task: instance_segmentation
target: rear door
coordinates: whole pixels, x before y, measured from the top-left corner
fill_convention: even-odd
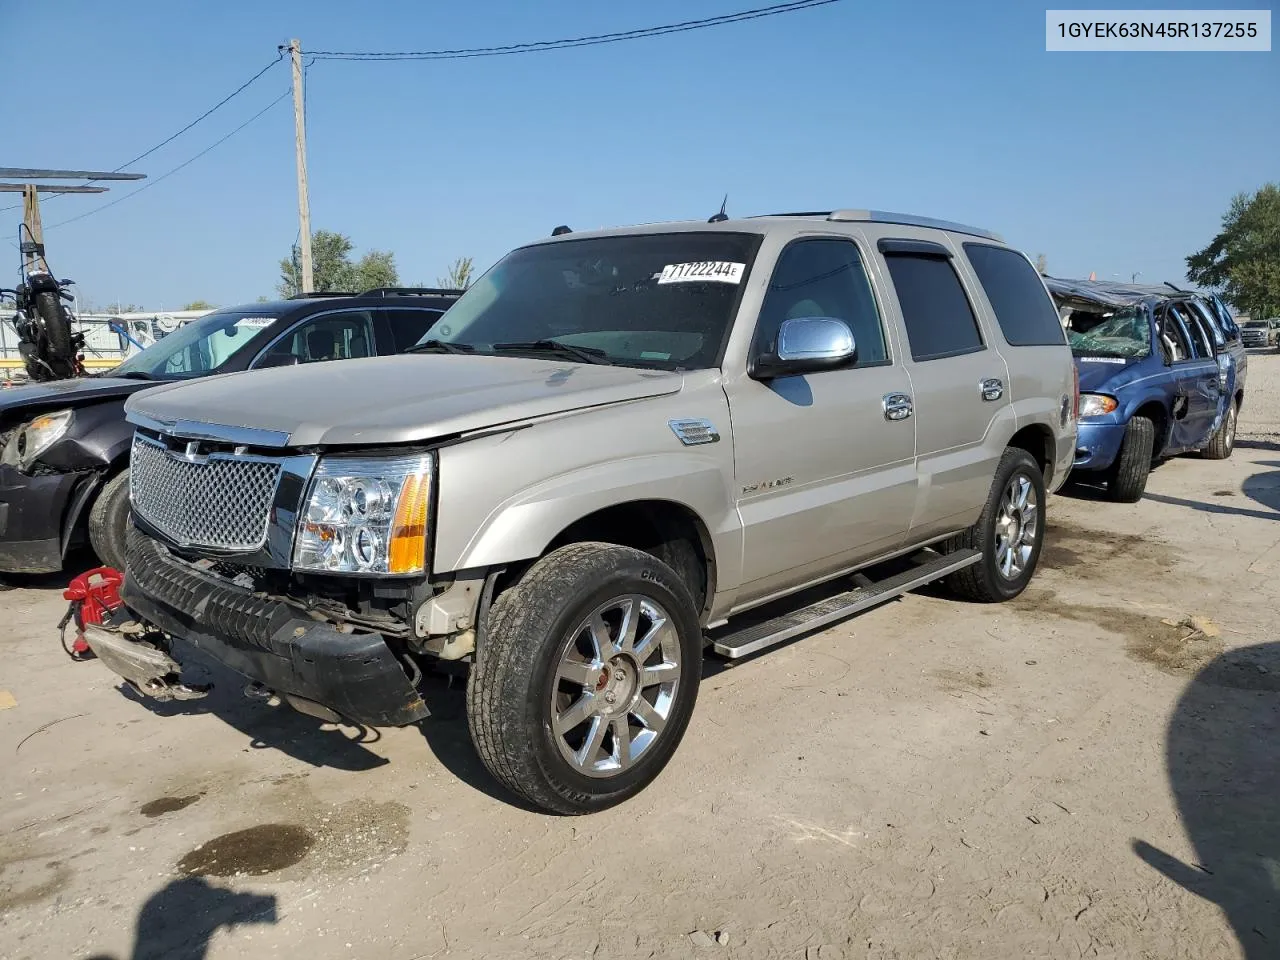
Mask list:
[[[949,248],[935,241],[885,238],[879,241],[906,335],[905,362],[912,384],[916,425],[918,496],[908,540],[917,541],[966,526],[976,519],[988,495],[1003,446],[988,442],[993,422],[1004,415],[1010,418],[1007,365],[982,331],[976,311],[958,275]]]

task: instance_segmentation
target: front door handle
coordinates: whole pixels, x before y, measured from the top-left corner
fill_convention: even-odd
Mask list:
[[[912,398],[908,394],[898,393],[885,394],[882,400],[882,404],[885,420],[896,421],[904,420],[912,416],[913,410]]]
[[[979,392],[983,401],[989,402],[993,402],[1002,398],[1004,390],[1004,383],[998,378],[988,378],[979,382]]]

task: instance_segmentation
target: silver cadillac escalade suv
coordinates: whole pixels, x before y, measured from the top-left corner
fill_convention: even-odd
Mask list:
[[[175,657],[190,643],[299,709],[334,721],[401,726],[428,716],[422,676],[442,661],[468,661],[467,709],[472,738],[489,771],[518,795],[549,811],[583,814],[638,793],[666,765],[691,719],[704,655],[740,657],[831,623],[934,579],[977,601],[1009,600],[1028,585],[1043,546],[1046,496],[1062,484],[1073,458],[1077,403],[1073,361],[1049,294],[1027,258],[984,230],[909,216],[842,210],[556,234],[506,255],[428,330],[410,355],[230,375],[138,393],[126,404],[134,435],[125,599],[128,620],[87,636],[103,661],[151,696],[187,696]]]

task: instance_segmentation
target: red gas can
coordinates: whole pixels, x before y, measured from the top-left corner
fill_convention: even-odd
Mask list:
[[[89,659],[93,654],[84,638],[83,629],[89,624],[99,625],[122,604],[119,595],[119,588],[123,579],[121,572],[109,567],[99,567],[75,577],[64,591],[64,599],[70,601],[68,610],[59,625],[64,649],[75,659]],[[76,625],[76,637],[69,648],[65,642],[65,628],[73,619]]]

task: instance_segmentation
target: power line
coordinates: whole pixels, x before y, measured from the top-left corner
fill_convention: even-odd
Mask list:
[[[63,221],[44,227],[47,230],[69,224],[103,211],[136,195],[154,186],[193,163],[244,129],[265,114],[273,107],[291,95],[291,90],[287,90],[257,113],[222,137],[192,157],[158,177],[150,180],[143,186],[108,203]]]
[[[784,3],[712,17],[632,30],[549,41],[528,42],[503,46],[424,51],[398,52],[308,51],[308,55],[316,59],[366,61],[419,60],[447,60],[532,53],[603,44],[691,31],[791,13],[835,3],[841,0],[794,0]]]
[[[153,154],[196,126],[245,90],[283,59],[284,53],[280,52],[277,57],[229,94],[175,133],[142,153],[110,171],[114,173],[119,172]],[[21,204],[0,208],[0,213],[19,208]],[[98,181],[91,179],[86,181],[86,185]],[[44,202],[49,202],[58,197],[55,195]]]

